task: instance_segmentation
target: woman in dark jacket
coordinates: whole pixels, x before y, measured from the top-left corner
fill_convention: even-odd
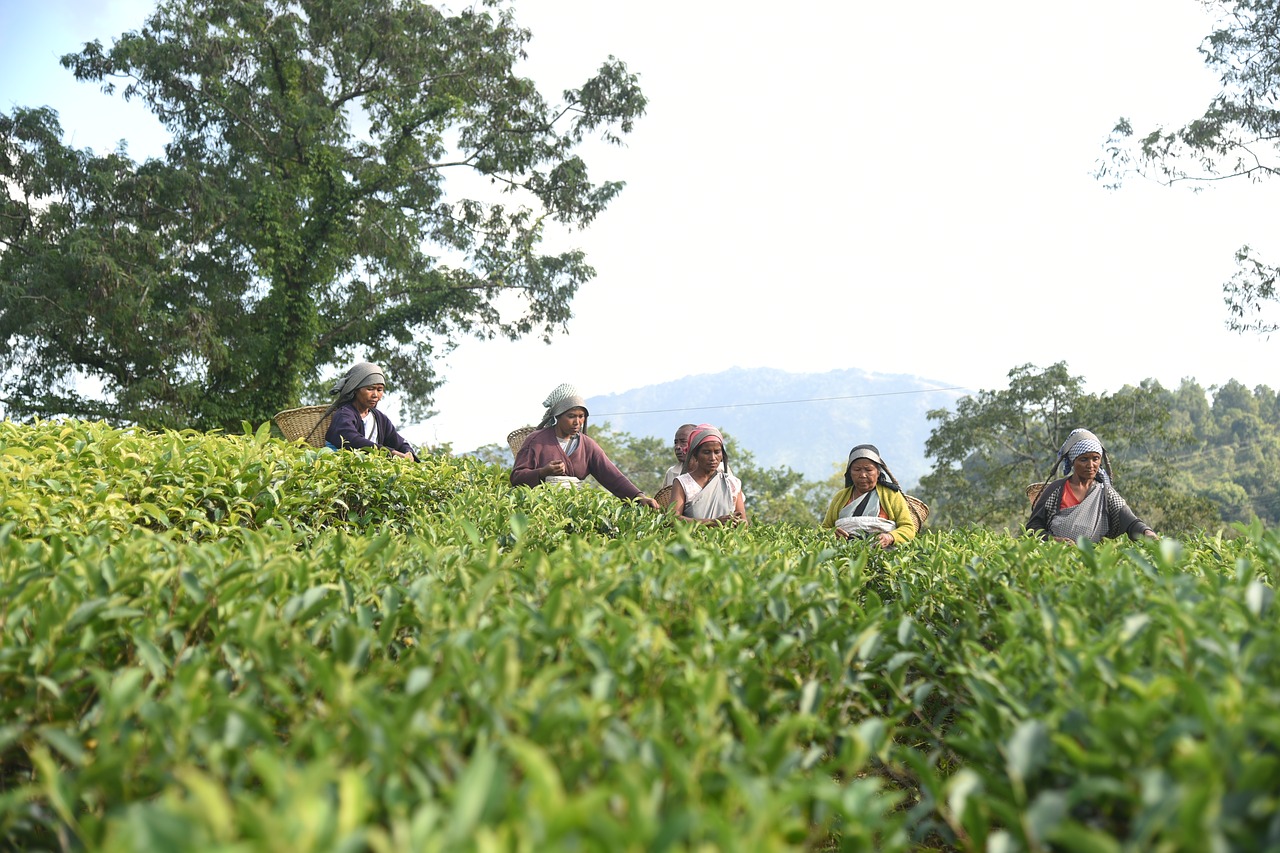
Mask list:
[[[389,418],[376,408],[385,394],[386,378],[381,368],[368,362],[360,362],[353,366],[331,391],[336,397],[332,421],[326,433],[326,445],[332,449],[361,449],[384,448],[394,457],[418,459],[410,443],[399,435]]]
[[[1082,536],[1094,542],[1127,534],[1132,539],[1158,536],[1152,528],[1136,516],[1112,485],[1106,452],[1098,438],[1089,430],[1077,429],[1070,434],[1057,455],[1065,477],[1046,485],[1038,495],[1026,526],[1028,531],[1036,531],[1042,538],[1073,543]]]

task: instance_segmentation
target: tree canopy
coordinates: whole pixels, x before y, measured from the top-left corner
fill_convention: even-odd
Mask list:
[[[1219,75],[1223,88],[1206,106],[1203,115],[1175,128],[1159,127],[1137,133],[1128,118],[1119,119],[1107,143],[1108,158],[1099,169],[1099,178],[1116,187],[1131,173],[1155,178],[1169,184],[1188,183],[1198,186],[1233,178],[1260,181],[1280,174],[1280,69],[1280,6],[1272,0],[1200,0],[1215,16],[1215,27],[1198,48],[1207,66]],[[1276,283],[1280,268],[1261,259],[1245,244],[1236,253],[1237,273],[1222,286],[1228,310],[1227,326],[1235,331],[1269,333],[1280,327],[1268,319],[1267,309],[1277,300]]]
[[[79,78],[147,105],[171,136],[162,156],[137,163],[122,149],[102,155],[65,146],[56,113],[47,108],[18,108],[0,118],[0,358],[12,367],[0,380],[0,396],[14,414],[99,416],[149,426],[234,427],[296,404],[324,377],[359,356],[384,364],[410,416],[424,413],[439,382],[433,360],[464,336],[549,336],[569,318],[571,297],[594,273],[581,250],[545,251],[546,229],[586,227],[621,190],[621,182],[593,182],[578,151],[589,136],[617,144],[647,106],[635,75],[611,56],[596,75],[552,104],[518,68],[531,37],[497,1],[453,14],[422,3],[391,0],[162,0],[141,29],[121,35],[109,48],[96,41],[61,60]]]

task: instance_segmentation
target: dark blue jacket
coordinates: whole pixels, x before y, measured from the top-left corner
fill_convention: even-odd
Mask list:
[[[335,411],[330,425],[326,433],[326,443],[338,449],[350,448],[363,449],[381,446],[408,453],[418,459],[411,445],[398,433],[388,417],[376,408],[372,409],[372,414],[377,422],[379,442],[375,444],[364,437],[363,423],[353,403],[349,402],[342,405]]]

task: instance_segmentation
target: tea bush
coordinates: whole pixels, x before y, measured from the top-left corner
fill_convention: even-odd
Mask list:
[[[355,453],[318,453],[268,437],[120,431],[96,424],[44,422],[29,426],[0,423],[0,466],[6,487],[0,511],[0,829],[10,849],[552,850],[1267,849],[1280,845],[1280,637],[1273,598],[1280,540],[1257,527],[1236,538],[1073,547],[979,532],[924,535],[889,554],[787,524],[718,531],[684,524],[594,490],[509,489],[504,472],[471,460],[429,458],[418,464]]]

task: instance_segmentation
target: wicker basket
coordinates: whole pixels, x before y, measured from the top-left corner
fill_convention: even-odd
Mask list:
[[[529,435],[536,431],[537,428],[532,426],[524,426],[511,431],[507,436],[507,440],[513,456],[518,455],[525,441]]]
[[[673,489],[671,485],[666,485],[659,489],[654,496],[654,499],[660,508],[664,510],[668,508],[673,498]]]
[[[929,506],[919,499],[904,492],[903,494],[916,525],[917,533],[921,531],[929,515],[930,511]]]
[[[333,413],[328,405],[315,405],[280,411],[272,419],[287,441],[301,440],[313,447],[319,448],[325,446],[325,436],[332,420]]]
[[[1031,484],[1026,487],[1025,492],[1030,502],[1033,507],[1044,488],[1046,484],[1041,482]]]

